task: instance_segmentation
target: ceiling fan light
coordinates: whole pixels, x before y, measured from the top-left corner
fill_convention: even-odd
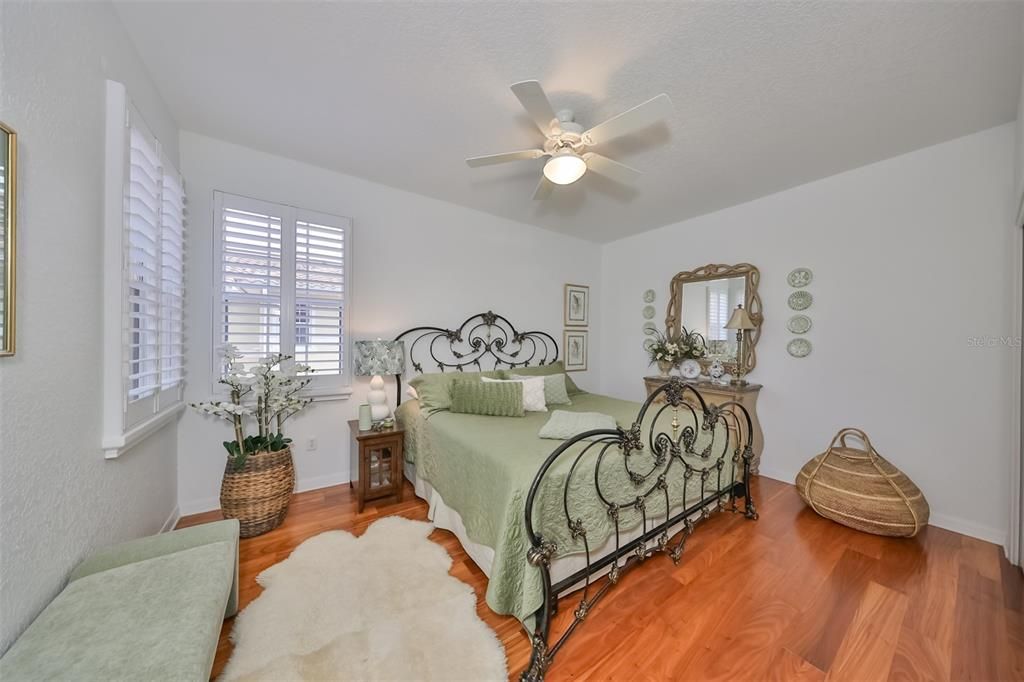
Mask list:
[[[571,151],[561,151],[556,153],[548,160],[543,169],[544,176],[553,183],[561,185],[567,185],[573,183],[583,176],[587,169],[585,161],[578,155]]]

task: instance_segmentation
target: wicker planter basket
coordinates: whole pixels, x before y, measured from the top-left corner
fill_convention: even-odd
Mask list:
[[[240,537],[251,537],[265,533],[280,525],[286,516],[294,485],[294,470],[290,446],[274,452],[261,452],[250,455],[241,469],[235,469],[228,461],[223,478],[220,495],[221,509],[224,517],[240,520]]]
[[[921,490],[904,474],[877,453],[864,431],[853,428],[844,428],[837,433],[828,449],[807,463],[796,477],[796,487],[803,500],[822,516],[857,530],[885,536],[912,537],[929,521],[929,506]],[[863,441],[865,449],[848,447],[845,438],[851,434]]]

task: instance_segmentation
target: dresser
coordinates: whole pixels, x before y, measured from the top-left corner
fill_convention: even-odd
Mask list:
[[[762,387],[760,384],[749,383],[745,385],[719,385],[709,381],[690,381],[686,383],[697,389],[708,403],[716,405],[732,401],[739,403],[747,410],[750,416],[752,425],[751,444],[754,456],[751,472],[757,474],[763,449],[763,435],[756,409],[757,398]],[[647,396],[669,381],[671,377],[653,376],[645,376],[644,380]],[[696,405],[696,400],[691,392],[685,392],[684,399],[688,402]],[[663,396],[659,396],[659,401],[663,401]],[[736,428],[731,425],[731,429]]]

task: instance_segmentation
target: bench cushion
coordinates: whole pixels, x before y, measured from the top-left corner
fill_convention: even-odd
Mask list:
[[[37,618],[0,660],[0,680],[208,680],[212,667],[223,615],[231,592],[236,568],[236,543],[221,541],[116,567],[74,579]]]
[[[239,538],[240,525],[237,519],[227,519],[140,538],[101,549],[79,564],[70,576],[69,581],[74,581],[86,576],[120,566],[215,542],[230,541],[236,547],[235,576],[231,597],[226,608],[225,617],[234,616],[237,609],[237,545]]]

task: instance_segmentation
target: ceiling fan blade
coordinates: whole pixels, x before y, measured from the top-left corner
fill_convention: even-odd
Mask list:
[[[550,182],[543,174],[533,196],[533,200],[543,200],[548,198],[551,194],[554,188],[554,183]]]
[[[612,139],[646,127],[667,116],[671,109],[671,101],[667,94],[662,93],[649,100],[598,125],[583,133],[581,139],[585,145],[597,145]]]
[[[639,177],[642,172],[630,166],[620,163],[609,158],[592,152],[583,154],[583,158],[589,170],[621,183],[630,183]]]
[[[477,167],[501,163],[518,160],[539,158],[547,154],[543,150],[537,149],[532,149],[467,158],[466,162],[469,167]]]
[[[557,117],[550,103],[539,82],[534,80],[530,80],[512,84],[511,89],[533,121],[546,137],[560,132]]]

